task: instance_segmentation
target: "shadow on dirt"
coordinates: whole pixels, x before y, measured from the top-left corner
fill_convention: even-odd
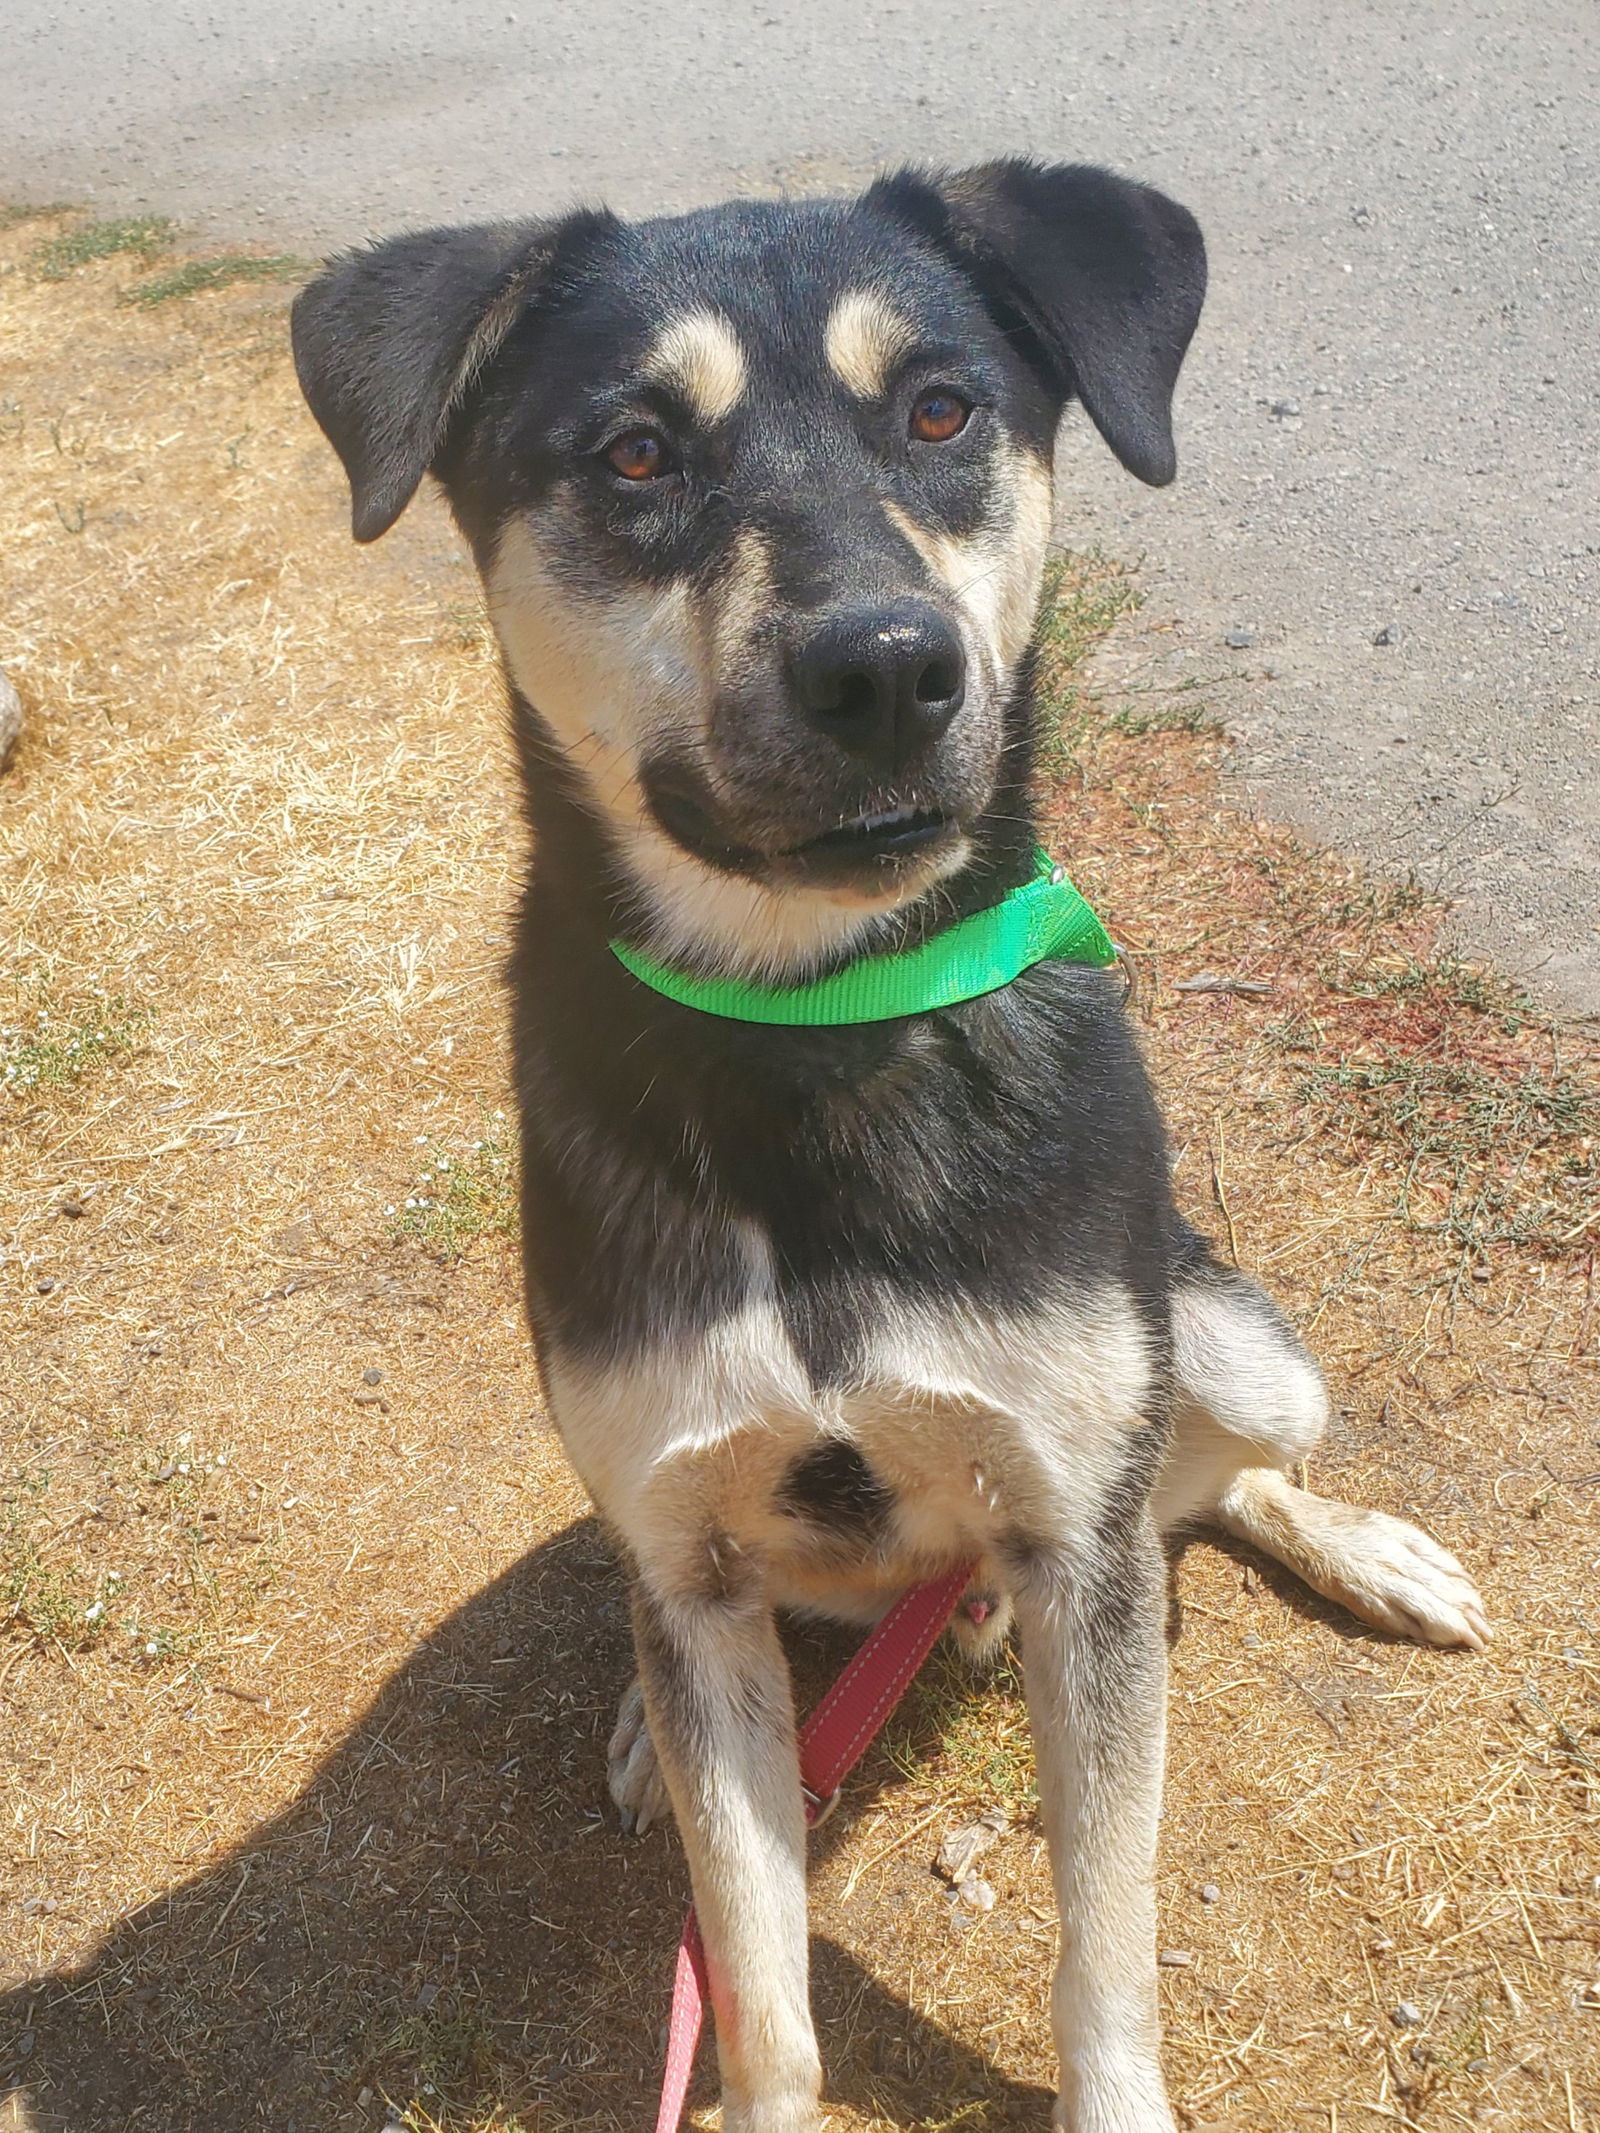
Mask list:
[[[81,1967],[0,1999],[0,2089],[31,2133],[325,2133],[381,2125],[386,2099],[439,2127],[637,2128],[652,2115],[675,1940],[688,1888],[672,1834],[627,1843],[601,1806],[604,1741],[629,1665],[625,1595],[614,1562],[594,1522],[584,1520],[538,1548],[444,1623],[386,1687],[290,1810],[262,1826],[226,1860],[127,1917]],[[832,2097],[910,2128],[971,2105],[964,2127],[1048,2125],[1049,2097],[1008,2079],[886,1992],[840,1947],[814,1941],[814,1996]],[[809,1646],[796,1672],[803,1704],[849,1647]],[[712,2099],[706,2048],[696,2095]]]

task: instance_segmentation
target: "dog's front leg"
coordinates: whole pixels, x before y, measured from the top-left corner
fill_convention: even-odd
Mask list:
[[[634,1586],[633,1609],[637,1658],[648,1720],[686,1852],[709,1972],[722,2079],[724,2133],[811,2133],[817,2123],[820,2071],[808,1996],[804,1818],[789,1675],[770,1610],[753,1575],[743,1590],[706,1595],[664,1594],[643,1574]]]
[[[1016,1553],[1014,1591],[1041,1800],[1060,1917],[1061,1952],[1051,2000],[1061,2085],[1055,2120],[1058,2133],[1172,2133],[1173,2121],[1160,2068],[1155,1949],[1154,1864],[1163,1757],[1165,1672],[1160,1550],[1151,1521],[1141,1518],[1131,1534],[1109,1528],[1068,1548],[1034,1542]]]

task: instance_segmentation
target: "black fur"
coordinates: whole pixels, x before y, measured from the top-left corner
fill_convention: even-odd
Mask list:
[[[383,531],[431,464],[486,570],[503,524],[563,485],[583,507],[573,586],[716,573],[742,525],[770,534],[784,611],[803,615],[837,598],[839,584],[903,574],[906,551],[869,497],[895,493],[905,446],[831,387],[796,323],[821,319],[834,292],[864,282],[889,290],[1015,438],[1047,453],[1063,403],[1077,395],[1125,463],[1149,482],[1172,476],[1170,393],[1204,293],[1204,254],[1193,218],[1164,197],[1099,171],[1011,162],[938,180],[902,173],[850,203],[743,204],[631,227],[599,214],[511,229],[427,233],[345,258],[300,296],[295,351],[307,397],[351,475],[358,537]],[[633,980],[607,947],[636,924],[636,891],[534,705],[514,704],[535,852],[512,961],[516,1079],[524,1150],[524,1243],[531,1315],[539,1343],[611,1361],[716,1322],[749,1291],[744,1225],[769,1241],[783,1319],[817,1383],[846,1382],[861,1357],[867,1300],[878,1293],[1012,1310],[1074,1285],[1124,1281],[1162,1349],[1170,1262],[1184,1235],[1171,1209],[1163,1131],[1111,978],[1086,969],[1043,964],[1001,993],[934,1014],[857,1028],[777,1030],[720,1021],[670,1003]],[[620,407],[673,425],[677,412],[634,373],[663,318],[711,299],[755,354],[736,436],[689,439],[684,480],[672,492],[619,485],[594,452]],[[878,944],[906,943],[1000,897],[1030,873],[1031,674],[1026,662],[1003,712],[1001,739],[962,873],[879,928]],[[957,452],[916,463],[916,501],[954,535],[976,526],[987,504],[975,459]],[[769,689],[728,711],[766,788],[791,775],[784,703]],[[758,857],[730,840],[716,854],[728,871],[755,871]],[[803,455],[786,412],[800,386],[809,394]],[[693,849],[689,830],[658,801],[657,816]]]
[[[837,1440],[825,1443],[795,1463],[784,1480],[779,1500],[785,1510],[865,1549],[880,1535],[893,1505],[893,1497],[854,1445]]]

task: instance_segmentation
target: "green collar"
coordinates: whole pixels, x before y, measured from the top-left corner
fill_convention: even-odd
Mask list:
[[[848,1025],[887,1020],[946,1007],[1007,986],[1024,970],[1048,958],[1105,966],[1116,953],[1098,917],[1057,865],[1040,851],[1037,875],[993,906],[957,922],[919,946],[902,953],[863,958],[831,975],[797,986],[768,986],[730,978],[699,978],[655,962],[618,939],[610,943],[615,956],[639,981],[669,999],[711,1015],[751,1023],[789,1026]]]

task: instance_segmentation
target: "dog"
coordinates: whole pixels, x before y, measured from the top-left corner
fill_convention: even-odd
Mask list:
[[[1373,1626],[1435,1645],[1481,1647],[1489,1630],[1466,1572],[1417,1528],[1292,1486],[1327,1417],[1321,1373],[1268,1295],[1213,1253],[1175,1209],[1161,1121],[1112,973],[1052,959],[959,1004],[843,1026],[766,1027],[662,996],[612,944],[690,978],[782,989],[913,949],[1008,897],[1037,865],[1029,799],[1036,627],[1060,418],[1076,401],[1125,469],[1152,486],[1174,478],[1172,395],[1205,294],[1205,247],[1193,216],[1163,194],[1094,168],[1007,160],[953,173],[888,175],[851,200],[741,202],[631,224],[587,208],[540,222],[406,234],[334,260],[296,299],[292,339],[304,394],[350,478],[356,539],[382,536],[431,470],[475,556],[502,653],[533,846],[511,965],[528,1310],[549,1408],[629,1572],[638,1674],[611,1742],[610,1790],[628,1822],[676,1816],[709,1959],[727,2133],[813,2133],[821,2079],[808,1998],[803,1806],[779,1609],[871,1622],[910,1583],[977,1562],[954,1628],[969,1657],[991,1656],[1016,1617],[1062,1930],[1052,2001],[1062,2133],[1172,2133],[1159,2057],[1153,1871],[1163,1750],[1165,1534],[1204,1524],[1257,1546]]]

